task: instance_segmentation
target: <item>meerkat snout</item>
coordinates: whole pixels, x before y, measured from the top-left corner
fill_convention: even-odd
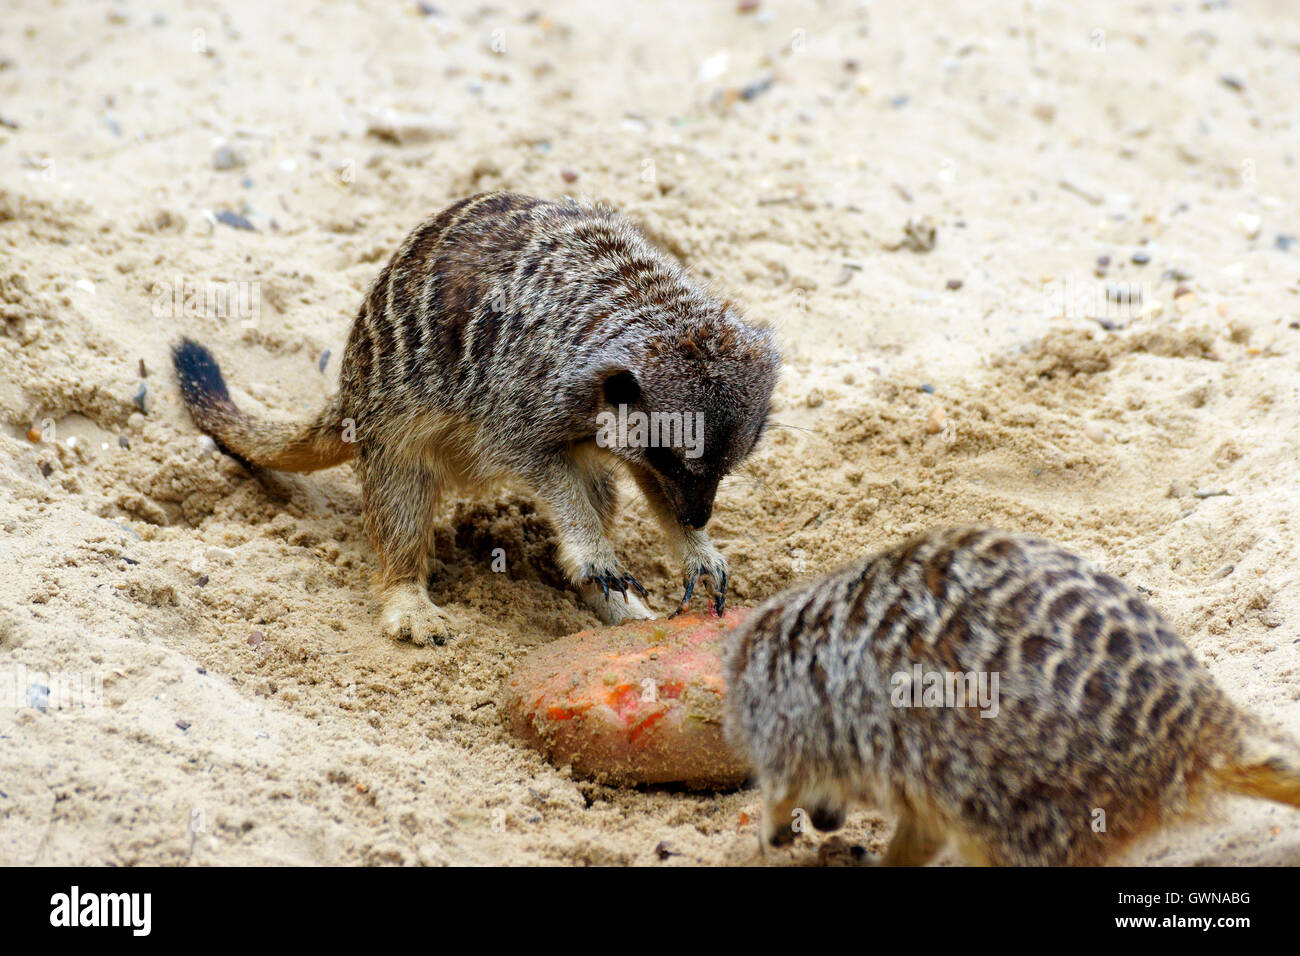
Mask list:
[[[657,486],[667,507],[683,527],[702,530],[710,519],[721,480],[752,454],[767,424],[777,367],[766,360],[731,370],[705,355],[688,362],[675,355],[676,362],[648,369],[635,378],[618,376],[606,390],[607,397],[618,398],[617,414],[632,423],[622,457],[649,482]]]
[[[1300,807],[1300,745],[1267,729],[1229,700],[1195,656],[1137,591],[1054,544],[1031,536],[969,527],[932,532],[779,595],[753,611],[729,639],[725,733],[753,767],[764,798],[760,838],[769,845],[787,845],[810,824],[821,831],[838,827],[850,802],[874,804],[899,820],[884,863],[923,865],[951,842],[969,863],[1029,865],[1100,864],[1161,824],[1188,814],[1218,792],[1254,796]]]

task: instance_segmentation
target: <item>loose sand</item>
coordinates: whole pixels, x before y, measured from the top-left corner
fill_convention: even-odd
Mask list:
[[[201,443],[168,372],[167,345],[184,332],[212,346],[248,409],[287,418],[306,416],[333,388],[349,322],[368,283],[410,227],[457,196],[488,188],[607,199],[641,219],[674,253],[780,335],[787,360],[770,441],[721,494],[711,530],[733,565],[734,601],[742,604],[931,525],[978,520],[1048,534],[1146,591],[1237,700],[1300,735],[1300,412],[1300,249],[1284,237],[1300,230],[1296,83],[1300,30],[1288,3],[988,3],[763,4],[752,14],[730,4],[551,2],[540,14],[437,0],[435,15],[398,3],[130,3],[7,3],[0,41],[0,670],[25,698],[39,671],[103,677],[102,710],[0,709],[0,864],[444,863],[719,864],[754,860],[756,795],[617,790],[575,781],[516,743],[500,725],[501,687],[520,653],[595,622],[550,566],[551,531],[523,492],[450,505],[440,518],[433,595],[464,631],[445,649],[394,645],[377,633],[355,479],[348,468],[263,483]],[[1234,800],[1219,819],[1174,832],[1134,852],[1138,863],[1300,863],[1300,812]],[[664,612],[679,598],[677,573],[641,502],[630,495],[615,546]],[[253,298],[244,310],[177,306],[171,293],[232,282]],[[836,860],[847,843],[880,850],[889,822],[865,810],[820,855]],[[773,860],[818,861],[814,842]],[[245,217],[253,232],[213,220],[227,210]],[[492,549],[505,548],[508,572],[492,573]],[[54,441],[26,437],[50,419]]]

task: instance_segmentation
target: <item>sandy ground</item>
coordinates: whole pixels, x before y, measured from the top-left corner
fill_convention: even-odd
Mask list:
[[[167,345],[184,332],[211,345],[248,409],[302,418],[333,388],[349,322],[368,283],[411,226],[455,198],[487,187],[607,199],[639,218],[683,260],[780,333],[787,361],[771,437],[748,469],[725,484],[711,527],[734,569],[734,601],[753,603],[789,583],[935,524],[979,520],[1050,535],[1145,590],[1237,699],[1300,736],[1300,412],[1300,276],[1297,91],[1300,31],[1289,2],[762,4],[746,13],[733,4],[550,2],[540,11],[435,0],[430,14],[409,3],[128,2],[7,3],[0,33],[0,693],[20,698],[0,711],[0,864],[444,863],[719,864],[754,860],[756,795],[617,790],[575,781],[508,737],[498,711],[503,679],[527,649],[595,622],[550,566],[551,533],[524,494],[450,505],[441,520],[433,595],[465,632],[448,648],[396,646],[377,633],[354,475],[346,468],[264,484],[200,443],[167,369]],[[1300,813],[1234,800],[1218,819],[1168,834],[1133,855],[1143,863],[1300,863]],[[676,571],[641,502],[629,500],[616,545],[663,612],[678,598]],[[40,697],[41,671],[102,682],[102,708]],[[864,810],[819,858],[856,843],[879,851],[889,823]],[[230,283],[247,298],[226,309],[203,293]],[[818,861],[815,842],[778,860]],[[508,573],[490,571],[495,547],[507,550]]]

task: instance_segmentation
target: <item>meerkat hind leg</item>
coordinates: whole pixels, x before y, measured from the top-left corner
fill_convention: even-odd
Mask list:
[[[427,589],[429,553],[433,532],[433,509],[440,488],[436,476],[423,467],[407,462],[381,460],[367,462],[362,477],[366,528],[380,558],[381,569],[377,580],[383,632],[389,637],[422,645],[430,643],[442,645],[453,635],[452,621],[429,597]]]
[[[944,846],[947,841],[945,835],[926,825],[912,811],[903,811],[891,840],[881,861],[882,866],[923,866],[934,858]]]
[[[765,796],[760,828],[760,851],[764,851],[767,846],[782,847],[792,844],[797,835],[794,825],[795,812],[797,808],[797,795],[791,792],[781,795],[777,792],[771,792]]]

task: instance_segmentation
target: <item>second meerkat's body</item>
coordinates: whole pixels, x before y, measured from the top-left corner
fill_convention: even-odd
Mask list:
[[[651,615],[630,589],[640,587],[619,565],[606,536],[616,508],[615,465],[628,467],[682,559],[688,596],[698,577],[708,580],[720,607],[726,587],[726,563],[704,532],[719,481],[752,450],[767,416],[780,360],[771,333],[745,323],[730,304],[717,299],[630,223],[607,208],[494,192],[459,201],[413,230],[374,282],[355,320],[343,358],[339,393],[312,423],[300,426],[260,422],[238,412],[208,351],[187,340],[176,349],[176,364],[186,402],[199,425],[231,453],[258,466],[308,471],[354,459],[363,489],[366,528],[380,556],[379,585],[386,629],[392,636],[441,643],[451,632],[450,622],[426,595],[426,575],[434,506],[447,488],[479,489],[502,479],[516,479],[536,490],[557,524],[560,563],[606,623]],[[603,446],[596,441],[598,415],[623,407],[642,412],[703,416],[703,453],[694,457],[678,447]]]
[[[1134,590],[1047,540],[983,529],[955,529],[931,533],[778,596],[755,610],[732,637],[728,655],[727,733],[753,766],[764,793],[763,837],[775,846],[793,839],[792,815],[802,808],[818,829],[836,829],[851,801],[865,801],[897,814],[899,822],[884,862],[921,865],[952,840],[968,862],[1000,864],[1085,864],[1102,862],[1141,834],[1190,810],[1212,791],[1242,792],[1300,806],[1300,748],[1270,735],[1229,700],[1185,644]],[[995,706],[968,695],[927,707],[907,692],[918,674],[997,676]]]

